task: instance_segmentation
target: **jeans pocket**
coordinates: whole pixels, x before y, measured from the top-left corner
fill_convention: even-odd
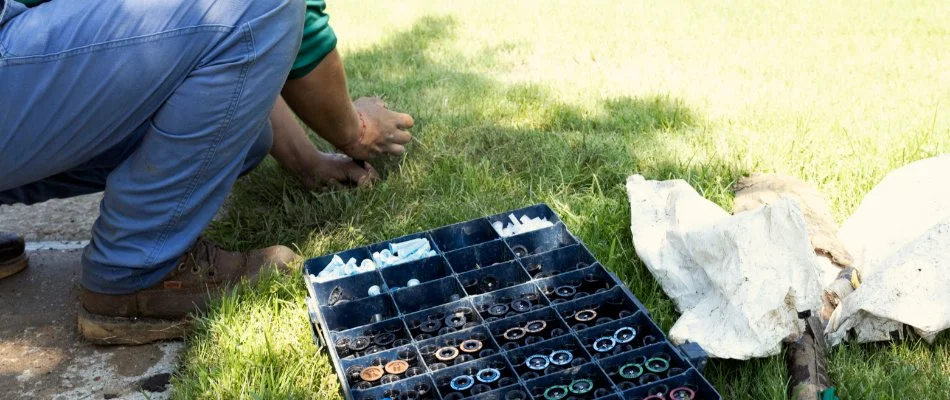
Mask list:
[[[18,15],[27,10],[26,6],[14,0],[0,0],[0,59],[14,55],[10,53],[10,45],[14,42],[11,24],[11,20]]]

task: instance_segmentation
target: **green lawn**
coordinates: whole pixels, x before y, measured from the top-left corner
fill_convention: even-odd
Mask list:
[[[710,199],[731,210],[730,186],[738,177],[754,172],[777,172],[798,176],[818,186],[842,222],[886,172],[910,162],[950,150],[950,1],[793,3],[746,1],[727,2],[547,1],[468,2],[347,0],[330,2],[331,21],[339,35],[353,96],[383,95],[391,106],[416,117],[415,142],[404,159],[377,163],[387,178],[371,189],[330,192],[305,192],[271,160],[238,184],[227,217],[213,225],[211,236],[229,246],[247,248],[278,243],[297,246],[305,256],[315,256],[538,202],[549,203],[601,261],[626,282],[664,329],[669,329],[676,317],[675,308],[636,258],[629,230],[629,214],[623,182],[627,174],[640,173],[651,179],[685,179]],[[174,380],[178,398],[338,398],[338,384],[327,357],[311,342],[301,278],[271,278],[252,288],[241,288],[201,321]],[[933,347],[920,342],[840,346],[830,357],[831,376],[845,398],[950,398],[950,342],[944,334]],[[706,373],[725,398],[782,399],[787,376],[781,357],[744,362],[712,361]]]

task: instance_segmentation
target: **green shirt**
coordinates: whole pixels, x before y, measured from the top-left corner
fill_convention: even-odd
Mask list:
[[[306,0],[306,15],[301,46],[289,75],[289,79],[296,79],[304,76],[310,72],[336,47],[337,37],[328,23],[329,17],[325,12],[326,5],[325,0]],[[15,0],[31,7],[51,0]]]

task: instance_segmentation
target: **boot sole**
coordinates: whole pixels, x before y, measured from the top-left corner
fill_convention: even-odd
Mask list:
[[[24,270],[29,264],[29,259],[25,253],[11,260],[0,263],[0,279],[6,278]]]
[[[138,345],[161,341],[183,339],[191,329],[191,323],[190,319],[170,320],[154,318],[134,318],[105,316],[91,313],[81,306],[77,317],[79,334],[92,343],[102,345]]]

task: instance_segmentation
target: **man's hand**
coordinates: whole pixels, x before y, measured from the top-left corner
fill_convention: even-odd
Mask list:
[[[357,164],[350,157],[340,154],[320,153],[313,164],[308,168],[298,171],[297,176],[303,186],[312,190],[324,187],[335,187],[351,185],[357,185],[363,187],[371,186],[373,182],[379,178],[377,171],[368,163],[363,163],[362,166]]]
[[[350,184],[356,184],[360,186],[368,186],[378,178],[378,174],[372,166],[367,163],[359,164],[349,157],[339,154],[331,154],[320,152],[310,140],[303,128],[296,121],[290,109],[283,99],[279,97],[271,113],[270,118],[273,134],[273,145],[270,152],[281,166],[290,172],[299,180],[302,185],[311,190],[329,186],[338,186]]]
[[[390,111],[380,98],[363,97],[355,101],[354,105],[361,124],[361,131],[358,139],[341,147],[340,150],[357,160],[367,160],[372,159],[382,154],[400,155],[405,153],[405,145],[411,141],[412,137],[408,130],[413,126],[414,122],[411,116],[407,114]]]
[[[354,102],[350,99],[346,84],[346,75],[339,55],[335,49],[327,55],[313,71],[301,78],[289,80],[285,83],[282,94],[292,110],[314,131],[344,153],[357,160],[370,160],[382,154],[404,154],[405,146],[413,137],[406,131],[413,126],[413,119],[408,115],[388,110],[382,100],[377,98],[360,98]]]

